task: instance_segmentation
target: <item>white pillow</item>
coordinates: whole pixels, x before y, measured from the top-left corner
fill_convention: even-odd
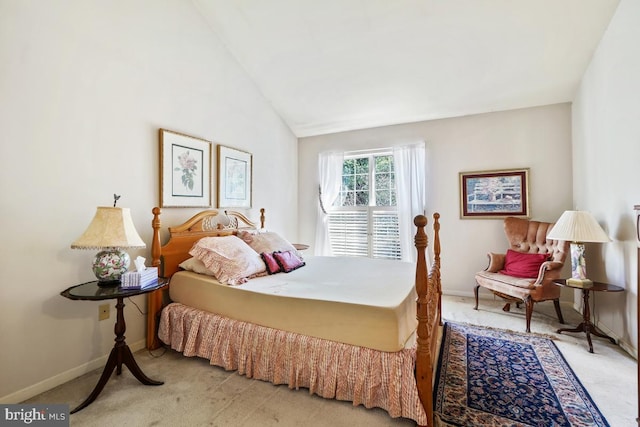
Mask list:
[[[222,283],[234,285],[246,282],[248,277],[266,272],[266,267],[259,254],[250,247],[242,240],[235,236],[212,237],[207,237],[199,240],[192,248],[189,253],[194,257],[202,262],[207,269],[211,271],[216,278]]]
[[[207,269],[205,265],[199,260],[194,257],[191,257],[179,264],[179,267],[184,270],[193,272],[204,275],[215,276],[213,272]]]

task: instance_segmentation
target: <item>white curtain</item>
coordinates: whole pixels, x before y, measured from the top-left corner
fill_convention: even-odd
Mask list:
[[[413,238],[415,234],[415,227],[412,221],[416,215],[425,214],[425,187],[426,175],[425,164],[426,152],[424,142],[414,144],[395,147],[393,151],[396,185],[397,190],[396,194],[397,202],[400,244],[403,261],[415,261],[415,254]]]
[[[338,196],[341,187],[344,153],[340,152],[325,152],[319,154],[318,170],[319,180],[319,192],[318,197],[319,201],[317,210],[316,233],[314,254],[326,256],[332,255],[329,237],[328,222],[328,209],[331,207]]]

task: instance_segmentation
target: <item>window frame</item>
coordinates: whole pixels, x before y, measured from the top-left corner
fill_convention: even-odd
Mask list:
[[[376,192],[375,182],[376,168],[375,157],[388,156],[392,158],[392,162],[395,162],[393,149],[383,149],[365,150],[345,153],[343,161],[343,167],[341,179],[344,179],[344,162],[348,160],[362,158],[369,158],[368,173],[368,195],[369,193],[368,205],[347,205],[337,204],[343,202],[343,197],[342,182],[340,192],[336,201],[328,210],[329,218],[329,227],[331,230],[331,214],[341,212],[361,212],[366,213],[367,231],[366,229],[367,249],[366,257],[374,258],[376,250],[374,238],[375,233],[374,228],[376,214],[380,212],[389,212],[394,214],[397,223],[399,213],[397,203],[397,182],[395,176],[395,163],[393,163],[393,195],[394,205],[375,205],[376,199]],[[378,258],[402,260],[402,251],[399,244],[400,233],[398,228],[396,236],[398,241],[394,257],[375,257]],[[333,243],[332,233],[329,231],[330,241]],[[364,256],[362,255],[350,255],[353,256]]]

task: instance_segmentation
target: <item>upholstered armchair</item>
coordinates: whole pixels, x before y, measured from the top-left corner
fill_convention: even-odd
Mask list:
[[[475,299],[475,309],[478,310],[478,298],[479,288],[483,287],[507,301],[503,311],[510,311],[510,303],[515,302],[519,308],[520,303],[524,303],[526,312],[526,331],[530,333],[530,326],[534,303],[544,301],[552,300],[560,323],[564,323],[559,302],[561,287],[553,283],[559,279],[569,246],[569,242],[552,240],[545,238],[554,224],[511,217],[504,219],[504,231],[509,243],[509,248],[506,254],[489,253],[489,266],[484,270],[476,273],[475,278],[477,284],[474,289]]]

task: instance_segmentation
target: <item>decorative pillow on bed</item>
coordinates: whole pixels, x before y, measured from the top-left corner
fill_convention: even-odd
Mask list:
[[[301,256],[292,244],[275,232],[268,232],[253,234],[243,231],[238,233],[238,236],[259,254],[264,253],[270,254],[277,251],[284,252],[289,250],[301,258]]]
[[[262,252],[261,256],[266,266],[268,275],[269,274],[274,274],[282,271],[282,268],[275,258],[273,253],[268,253]]]
[[[533,254],[517,252],[509,249],[506,254],[504,269],[500,271],[500,273],[515,277],[526,278],[533,278],[538,277],[540,267],[545,261],[549,260],[550,254]]]
[[[226,283],[234,285],[246,282],[248,277],[253,276],[266,271],[265,265],[262,260],[259,254],[252,249],[242,240],[232,235],[231,236],[215,237],[207,237],[199,240],[192,248],[189,253],[202,262],[214,275],[221,283]]]
[[[281,268],[286,274],[292,271],[305,265],[305,262],[295,253],[291,251],[286,251],[284,252],[274,252],[273,256]]]

